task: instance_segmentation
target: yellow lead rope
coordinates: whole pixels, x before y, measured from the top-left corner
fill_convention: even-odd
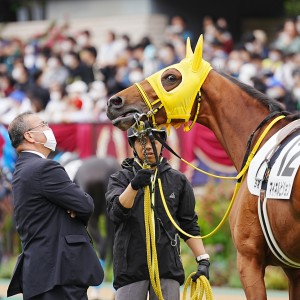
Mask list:
[[[154,221],[151,215],[151,204],[150,189],[148,185],[144,189],[144,213],[146,236],[146,241],[147,261],[150,280],[154,291],[159,300],[164,300],[161,289],[157,256],[154,226],[155,226]],[[285,117],[286,116],[279,116],[272,121],[266,128],[258,140],[250,154],[244,167],[236,177],[224,177],[211,174],[203,171],[186,162],[199,171],[214,177],[228,179],[241,179],[236,184],[234,192],[228,208],[223,218],[216,228],[210,233],[204,236],[194,236],[187,233],[179,227],[173,218],[168,208],[164,195],[160,178],[158,178],[158,182],[160,193],[165,210],[171,222],[178,231],[191,238],[203,239],[208,237],[215,233],[224,223],[230,212],[239,189],[242,183],[251,161],[258,149],[265,136],[276,122]],[[201,300],[205,292],[207,300],[213,300],[212,289],[206,277],[202,275],[198,278],[196,282],[193,282],[191,278],[195,272],[190,274],[185,283],[183,294],[183,300],[186,300],[186,294],[189,287],[191,288],[190,300]]]
[[[200,169],[196,167],[181,157],[181,161],[189,165],[189,166],[202,173],[215,178],[237,180],[241,178],[246,172],[247,171],[251,161],[252,160],[260,145],[266,135],[273,126],[276,123],[280,120],[286,117],[282,115],[277,117],[266,127],[266,128],[260,137],[249,155],[246,163],[242,170],[239,173],[239,174],[233,177],[227,176],[221,176],[210,173]]]
[[[156,245],[154,230],[155,225],[153,219],[151,215],[151,206],[150,189],[148,185],[144,189],[144,217],[146,236],[146,242],[147,262],[150,280],[154,291],[157,296],[159,300],[163,300],[162,292],[161,290],[159,272],[157,256]]]
[[[253,158],[259,147],[264,138],[272,127],[277,122],[286,116],[279,116],[273,120],[266,128],[260,137],[250,153],[245,165],[238,175],[235,177],[224,177],[215,175],[208,173],[205,174],[211,175],[218,178],[233,179],[242,179],[237,181],[235,187],[232,198],[227,209],[224,216],[220,222],[214,230],[210,233],[206,235],[202,236],[194,236],[187,233],[180,228],[174,220],[168,208],[164,195],[160,178],[158,178],[159,187],[160,193],[164,207],[169,218],[178,231],[191,238],[203,239],[209,237],[215,233],[224,223],[229,215],[235,199],[241,185],[243,181],[245,175]],[[203,171],[199,169],[195,167],[196,170]]]
[[[207,278],[203,275],[198,278],[196,282],[193,281],[191,277],[197,272],[194,272],[190,274],[185,283],[183,293],[183,300],[186,300],[188,289],[189,287],[190,289],[190,300],[201,300],[205,294],[207,300],[212,300],[213,298],[212,289],[209,282]]]

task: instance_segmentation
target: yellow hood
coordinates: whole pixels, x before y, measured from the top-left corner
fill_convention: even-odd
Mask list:
[[[182,119],[186,127],[191,116],[191,112],[195,98],[208,74],[212,68],[209,63],[202,59],[203,40],[203,36],[201,35],[198,40],[194,54],[191,48],[190,39],[187,40],[186,47],[186,57],[179,63],[169,66],[146,78],[158,96],[164,107],[167,115],[167,124],[171,123],[172,120],[177,119]],[[182,82],[174,89],[168,92],[163,87],[161,83],[161,76],[163,72],[171,68],[176,68],[182,75]]]

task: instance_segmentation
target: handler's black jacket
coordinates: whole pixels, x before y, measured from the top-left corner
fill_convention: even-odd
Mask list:
[[[123,169],[110,176],[106,197],[107,209],[110,218],[115,224],[115,237],[113,253],[114,287],[116,289],[134,282],[149,279],[149,274],[147,265],[144,217],[144,193],[142,188],[138,192],[133,207],[129,209],[124,208],[119,201],[119,197],[127,187],[137,171],[141,167],[132,159],[126,159],[122,164]],[[171,214],[174,219],[183,230],[192,235],[200,235],[200,230],[197,222],[198,218],[194,211],[195,205],[195,199],[192,187],[185,175],[174,169],[169,165],[166,159],[163,159],[159,167],[163,190],[166,201]],[[167,279],[172,279],[177,280],[180,284],[184,284],[184,272],[178,250],[180,246],[175,247],[171,245],[170,237],[175,238],[177,230],[169,219],[164,209],[160,194],[157,180],[156,179],[155,190],[155,201],[156,243],[160,277]],[[159,225],[157,216],[162,220],[163,226]],[[179,233],[185,241],[189,238]]]

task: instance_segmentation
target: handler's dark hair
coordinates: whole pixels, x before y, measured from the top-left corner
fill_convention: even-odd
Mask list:
[[[33,114],[34,113],[29,111],[23,113],[19,115],[9,124],[8,131],[9,137],[11,141],[12,147],[16,148],[20,145],[21,145],[24,140],[24,134],[28,129],[27,120],[26,120],[28,116]]]

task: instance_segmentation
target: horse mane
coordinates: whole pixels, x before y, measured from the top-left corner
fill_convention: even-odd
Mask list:
[[[225,73],[221,72],[220,74],[235,84],[248,94],[250,96],[255,99],[256,99],[261,102],[264,106],[268,108],[271,113],[276,111],[283,112],[285,111],[284,106],[279,102],[274,99],[271,98],[259,91],[253,87],[244,83],[229,75]]]

